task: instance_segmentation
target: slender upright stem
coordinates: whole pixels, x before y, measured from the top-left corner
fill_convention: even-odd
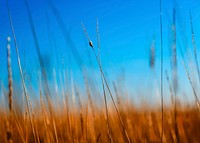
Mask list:
[[[94,48],[92,48],[97,61],[100,69],[101,74],[102,74],[103,79],[105,83],[109,93],[115,109],[116,111],[121,124],[127,140],[127,142],[131,143],[129,142],[131,142],[125,127],[125,125],[123,121],[117,106],[115,103],[114,98],[111,91],[107,81],[105,75],[103,71],[102,66],[101,66],[96,53],[94,50]]]
[[[108,134],[110,142],[114,142],[112,140],[111,133],[111,129],[109,120],[109,116],[108,109],[107,100],[106,96],[105,87],[102,74],[101,75],[101,80],[103,92],[104,97],[104,101],[106,110],[106,117],[108,132]],[[98,59],[100,63],[100,67],[102,64],[101,65],[100,50],[100,41],[99,32],[98,21],[97,19],[96,30],[97,34],[97,38],[98,52]]]
[[[7,60],[8,74],[8,84],[9,90],[8,94],[9,106],[9,111],[11,117],[12,109],[12,97],[13,93],[12,82],[12,72],[11,63],[11,59],[10,44],[10,37],[8,37],[7,40]]]
[[[33,36],[34,41],[36,48],[37,54],[39,59],[39,63],[42,71],[42,75],[44,79],[45,85],[44,83],[45,89],[46,94],[45,92],[45,94],[47,101],[48,106],[50,111],[50,115],[52,120],[54,132],[55,133],[54,136],[55,134],[56,143],[58,143],[58,139],[56,127],[54,115],[54,111],[51,103],[51,99],[49,86],[46,72],[44,68],[45,67],[44,62],[42,58],[42,55],[40,49],[39,43],[36,32],[34,25],[32,16],[28,1],[29,0],[24,0],[27,10],[29,23],[30,23],[31,29]]]
[[[88,38],[89,44],[92,49],[94,54],[100,70],[100,72],[102,76],[104,81],[109,93],[115,109],[117,113],[118,117],[120,121],[120,123],[123,129],[124,134],[125,134],[127,142],[129,143],[131,142],[125,127],[125,125],[123,121],[120,113],[116,104],[115,103],[113,96],[107,81],[105,75],[103,71],[102,66],[98,57],[94,49],[94,47],[91,40],[90,40],[86,30],[83,24],[82,25],[82,26],[87,38]]]
[[[197,71],[199,80],[200,83],[200,74],[198,60],[197,61],[198,57],[197,58],[196,44],[195,40],[194,31],[193,25],[192,16],[190,12],[190,22],[191,26],[192,38],[192,42],[194,50],[194,54],[196,66]]]
[[[161,143],[163,142],[163,130],[164,132],[163,125],[163,109],[164,111],[163,102],[163,36],[162,32],[163,34],[162,29],[162,0],[160,0],[160,40],[161,40],[160,42],[161,46],[160,44],[161,48],[160,51],[161,57],[161,61],[160,65],[161,64],[160,74],[161,84],[161,88],[160,86],[161,90],[161,105],[162,119],[162,124],[161,139]]]
[[[9,20],[12,32],[13,38],[14,38],[14,42],[17,58],[18,64],[20,72],[20,74],[22,82],[24,92],[25,98],[26,96],[26,101],[28,113],[31,124],[31,126],[34,137],[35,143],[36,141],[36,137],[34,128],[33,123],[31,116],[30,109],[29,110],[28,95],[26,89],[25,81],[24,78],[23,71],[21,65],[20,58],[18,50],[18,46],[16,37],[13,24],[11,15],[9,6],[8,1],[9,0],[6,0],[7,10],[8,10]]]
[[[199,110],[200,112],[200,102],[198,98],[197,94],[193,85],[191,79],[189,72],[182,58],[182,61],[185,71],[187,75],[187,77],[189,81],[193,91],[193,95],[194,94],[197,106],[197,107]]]
[[[176,31],[176,11],[174,7],[173,12],[173,42],[172,51],[173,55],[172,60],[173,58],[172,62],[173,61],[172,65],[173,69],[172,67],[173,73],[173,81],[174,97],[174,125],[175,133],[177,140],[178,143],[180,142],[179,140],[179,136],[177,122],[177,95],[178,87],[177,72],[177,38],[176,34],[177,36]]]

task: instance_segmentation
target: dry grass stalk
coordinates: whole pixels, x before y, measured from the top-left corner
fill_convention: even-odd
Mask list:
[[[49,123],[45,113],[46,113],[45,104],[42,100],[42,93],[41,96],[41,108],[42,112],[38,116],[34,116],[32,107],[31,102],[27,94],[23,74],[21,67],[17,46],[16,47],[17,54],[18,58],[18,62],[25,95],[27,100],[27,109],[31,123],[32,127],[28,126],[28,123],[25,124],[25,141],[23,137],[23,130],[20,124],[20,117],[21,116],[17,117],[14,112],[14,122],[19,133],[22,141],[26,142],[32,141],[30,137],[35,130],[35,142],[45,142],[46,140],[41,140],[45,138],[43,133],[41,133],[39,129],[45,128],[46,136],[48,142],[106,142],[107,140],[106,135],[108,135],[110,142],[130,142],[130,137],[136,142],[159,142],[161,136],[161,142],[176,142],[175,138],[173,137],[175,133],[174,129],[170,128],[172,122],[170,121],[173,117],[167,117],[168,113],[167,108],[164,113],[163,107],[162,74],[162,61],[163,55],[161,54],[161,91],[162,109],[162,120],[160,117],[160,112],[153,111],[149,119],[146,114],[149,112],[143,111],[135,111],[134,106],[128,107],[126,106],[124,111],[120,111],[115,103],[113,96],[107,81],[104,74],[100,57],[100,43],[98,29],[98,21],[97,24],[97,32],[98,52],[98,56],[94,50],[94,46],[88,37],[89,44],[92,48],[100,70],[102,85],[105,99],[106,97],[105,88],[107,88],[109,92],[111,98],[114,105],[114,113],[111,107],[110,109],[109,107],[110,119],[109,121],[107,101],[105,100],[106,107],[107,120],[105,122],[105,110],[96,110],[97,108],[94,109],[96,114],[95,119],[88,111],[88,102],[86,108],[86,121],[84,121],[83,115],[84,115],[83,111],[79,112],[73,108],[73,112],[71,114],[68,110],[60,110],[64,113],[60,115],[53,112],[53,101],[48,100],[47,107],[52,107],[52,111],[50,108],[50,115],[51,123]],[[198,128],[194,126],[200,124],[199,116],[199,112],[192,108],[193,109],[183,109],[183,111],[179,111],[177,118],[179,122],[177,122],[177,129],[180,133],[180,141],[188,140],[188,142],[197,142],[200,140],[197,134]],[[12,142],[18,139],[18,134],[12,134],[12,129],[10,125],[15,125],[11,124],[6,120],[5,126],[7,137],[7,142]],[[198,107],[199,107],[199,102],[198,98],[191,81],[189,72],[185,67],[187,75],[193,90]],[[80,92],[76,89],[75,90],[78,98],[78,104],[82,110],[84,107],[80,99]],[[162,16],[161,12],[161,53],[162,53]],[[17,45],[11,19],[10,17],[10,21],[15,42],[15,45]],[[111,130],[111,126],[113,130],[112,137],[107,130]],[[73,107],[77,102],[77,100],[73,99]],[[114,84],[114,89],[118,97],[117,89]],[[13,109],[11,100],[11,108],[9,105],[9,110],[12,111]],[[125,125],[123,121],[125,121],[128,128],[128,130],[125,129]],[[72,91],[77,86],[73,83]],[[163,122],[163,116],[167,119],[166,122]],[[85,87],[89,89],[88,82]],[[92,104],[94,104],[95,100],[91,100]],[[10,85],[10,78],[7,79]],[[124,132],[125,136],[119,133]],[[126,115],[122,120],[122,115]],[[40,90],[41,92],[42,85],[40,85]],[[12,60],[9,57],[7,61]],[[0,119],[0,128],[2,122]],[[2,133],[0,129],[0,138]],[[46,92],[46,96],[48,96],[48,92]],[[72,92],[72,96],[76,95]],[[165,132],[163,132],[164,126],[165,128]],[[32,24],[33,31],[35,31],[33,26]],[[168,75],[166,80],[169,80]],[[171,112],[175,111],[172,108]],[[68,129],[63,128],[68,126]],[[1,116],[1,109],[0,111],[0,118]],[[153,128],[149,129],[151,125]],[[11,81],[11,87],[13,86]],[[170,87],[170,93],[172,90]],[[40,126],[44,124],[46,126]],[[194,135],[191,138],[190,135]],[[61,102],[59,100],[58,104]],[[152,123],[145,124],[149,122]],[[67,120],[63,120],[67,118]],[[9,72],[9,65],[8,70]]]
[[[172,75],[173,79],[173,83],[174,97],[174,124],[175,132],[177,140],[177,142],[180,142],[178,130],[177,123],[177,97],[178,87],[177,72],[177,48],[176,41],[177,43],[176,39],[177,41],[176,37],[177,39],[176,35],[177,37],[176,32],[176,11],[174,7],[173,12],[173,23],[172,27],[173,33],[173,39],[172,54],[172,63],[173,61],[172,65],[173,77]]]
[[[173,91],[172,87],[170,83],[169,76],[167,70],[165,72],[166,78],[169,88],[170,93],[171,95],[170,94],[171,98],[171,102],[173,107],[174,107],[174,102]]]
[[[163,126],[164,122],[163,124],[163,119],[164,115],[163,117],[164,108],[163,103],[164,105],[163,96],[163,34],[162,29],[163,31],[162,26],[163,26],[162,21],[162,0],[160,0],[160,43],[161,41],[160,45],[161,43],[160,47],[161,45],[160,53],[161,57],[161,61],[160,65],[161,64],[160,72],[161,86],[160,84],[161,96],[161,105],[162,119],[162,124],[161,139],[161,143],[163,142],[163,133],[164,131]]]
[[[25,0],[25,2],[28,14],[29,21],[31,28],[31,30],[33,35],[34,41],[36,48],[37,54],[39,59],[39,63],[42,71],[42,75],[44,79],[44,81],[45,95],[47,100],[48,106],[48,108],[50,112],[51,117],[51,121],[53,125],[54,132],[56,143],[58,143],[57,131],[54,117],[54,110],[53,110],[51,98],[50,93],[49,86],[47,78],[47,76],[44,66],[45,68],[44,63],[44,61],[43,61],[41,53],[39,44],[34,25],[32,16],[28,1],[29,0]]]
[[[119,95],[117,87],[114,81],[113,80],[113,85],[114,89],[117,99],[118,107],[120,108],[121,106],[120,101],[121,103],[120,99],[121,100]]]
[[[8,1],[6,0],[7,8],[9,16],[9,20],[12,32],[12,34],[14,38],[14,42],[17,56],[18,64],[20,72],[20,74],[22,82],[24,92],[26,99],[27,108],[29,116],[29,117],[31,124],[34,137],[36,143],[35,129],[34,131],[33,122],[31,116],[30,110],[29,108],[28,97],[26,89],[25,81],[23,75],[23,73],[21,65],[20,58],[18,50],[18,46],[15,34],[14,27],[12,21],[12,19],[9,6]]]
[[[12,72],[11,63],[11,59],[10,44],[10,40],[11,40],[9,36],[7,39],[7,61],[8,75],[8,86],[9,90],[8,95],[9,108],[10,116],[12,112],[12,97],[13,93],[12,80]]]
[[[93,103],[93,101],[90,90],[88,80],[86,75],[86,71],[83,71],[83,76],[85,84],[86,91],[88,98],[89,104],[92,111],[93,117],[94,119],[95,117],[95,107]]]
[[[17,129],[20,135],[20,137],[23,143],[26,143],[25,138],[23,134],[23,130],[21,124],[20,126],[20,121],[19,121],[17,116],[15,112],[13,112],[14,118],[15,123],[17,127]]]
[[[193,85],[191,79],[189,72],[186,66],[184,61],[183,60],[182,58],[182,63],[184,67],[187,77],[192,88],[193,93],[195,97],[195,102],[196,100],[197,107],[199,110],[200,112],[200,104],[197,94]]]
[[[198,60],[196,48],[196,45],[194,31],[193,25],[192,16],[190,12],[190,21],[191,29],[192,37],[192,41],[194,52],[195,62],[198,75],[199,81],[200,83],[200,74]]]
[[[50,9],[54,15],[56,19],[60,29],[61,29],[61,31],[64,37],[66,42],[69,46],[69,48],[76,61],[78,65],[80,70],[82,70],[83,62],[81,57],[74,43],[73,44],[73,39],[72,41],[70,33],[67,29],[65,25],[65,23],[62,18],[58,11],[52,2],[52,0],[48,0],[48,3],[47,3],[50,8]]]
[[[5,123],[6,137],[8,143],[13,143],[13,140],[12,137],[13,139],[12,134],[12,130],[8,121],[6,119]]]
[[[102,66],[96,53],[94,49],[94,47],[91,40],[89,38],[89,44],[92,49],[94,54],[100,70],[100,72],[105,83],[109,93],[115,109],[117,113],[117,115],[120,121],[120,123],[123,129],[123,131],[125,135],[127,142],[131,143],[129,142],[131,142],[125,127],[125,125],[123,121],[117,106],[115,103],[112,93],[106,79],[105,75],[103,71]],[[86,35],[88,35],[86,30],[83,24],[82,24],[84,32],[86,32]]]
[[[7,39],[7,61],[8,77],[8,86],[9,90],[8,93],[8,97],[9,113],[9,121],[7,120],[6,119],[5,126],[7,139],[8,143],[12,143],[13,142],[12,135],[13,134],[12,131],[13,126],[12,122],[13,124],[12,113],[13,112],[12,105],[12,97],[13,93],[12,80],[12,75],[11,60],[10,44],[10,40],[11,40],[9,36]]]
[[[113,142],[111,129],[109,121],[109,115],[107,101],[104,82],[102,75],[101,73],[101,80],[103,92],[104,97],[104,101],[106,110],[106,118],[108,131],[108,135],[110,142],[110,143]],[[96,27],[97,41],[98,45],[97,43],[98,47],[97,45],[98,49],[98,59],[100,63],[100,67],[101,65],[100,50],[100,42],[99,29],[98,20],[97,18]],[[82,25],[85,31],[84,31],[87,35],[86,28],[85,30],[83,23]],[[92,46],[91,43],[93,42],[89,42],[90,46]],[[89,39],[89,36],[88,37]]]
[[[50,143],[49,138],[49,132],[47,128],[47,117],[46,116],[44,104],[43,105],[42,92],[40,88],[40,101],[42,113],[43,120],[44,124],[46,137],[47,139],[47,143]]]

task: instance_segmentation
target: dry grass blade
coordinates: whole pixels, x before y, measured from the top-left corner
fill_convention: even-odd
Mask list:
[[[61,16],[56,8],[53,4],[51,0],[48,0],[48,5],[50,8],[50,9],[53,13],[58,23],[62,33],[64,36],[66,43],[70,44],[69,45],[69,48],[76,61],[78,65],[80,70],[82,70],[83,62],[83,61],[76,47],[71,38],[71,36],[65,25],[65,24],[62,18],[61,17]]]
[[[44,83],[45,92],[46,92],[45,94],[48,104],[51,115],[53,114],[53,108],[50,106],[52,106],[51,103],[51,98],[50,94],[49,87],[47,79],[47,75],[46,74],[44,62],[42,58],[42,54],[41,53],[39,44],[36,32],[34,25],[32,16],[28,1],[29,0],[23,0],[25,1],[26,9],[27,7],[28,18],[31,28],[32,33],[33,35],[34,43],[36,47],[37,54],[39,59],[39,62],[42,73],[42,75],[44,79],[45,85]]]
[[[6,138],[8,143],[13,143],[13,138],[12,140],[13,136],[12,138],[12,133],[10,125],[7,119],[4,123],[5,125],[6,134]]]
[[[12,111],[13,111],[12,106],[12,97],[13,93],[12,80],[12,76],[11,61],[10,45],[10,40],[11,40],[9,36],[7,39],[7,60],[8,76],[8,85],[9,89],[8,96],[9,112],[9,122],[8,119],[5,123],[6,134],[8,143],[12,143],[13,142],[12,135]]]
[[[161,45],[160,52],[161,57],[161,61],[160,65],[161,63],[160,74],[161,84],[160,88],[161,92],[161,105],[162,119],[162,124],[161,139],[161,143],[163,142],[163,133],[164,131],[163,126],[164,122],[163,124],[163,117],[164,119],[163,113],[164,109],[163,104],[164,100],[163,102],[163,38],[162,25],[163,27],[162,22],[162,0],[160,0],[160,43],[161,41],[160,45],[161,43],[160,47]]]
[[[172,87],[170,83],[169,76],[167,70],[165,72],[166,78],[169,88],[169,89],[171,96],[171,100],[173,106],[174,104],[174,100]]]
[[[93,103],[93,101],[89,87],[88,80],[85,74],[84,73],[86,72],[83,72],[84,81],[85,81],[86,90],[89,102],[90,107],[91,107],[93,118],[95,118],[95,109]]]
[[[9,36],[7,39],[7,61],[8,75],[8,81],[9,93],[8,94],[9,106],[10,116],[12,112],[12,97],[13,93],[12,80],[12,72],[11,63],[11,59],[10,44],[10,40],[11,40]]]
[[[38,34],[31,2],[28,0],[24,0],[30,28],[30,34],[33,38],[33,43],[32,48],[36,46],[36,53],[28,53],[32,55],[29,60],[33,60],[36,55],[40,62],[34,63],[31,61],[26,70],[22,63],[23,60],[20,54],[24,52],[17,38],[19,38],[15,32],[15,24],[11,14],[9,6],[9,0],[5,0],[11,34],[12,42],[8,37],[6,45],[2,52],[5,59],[2,63],[6,71],[2,70],[0,77],[0,142],[44,143],[59,142],[63,143],[68,142],[79,143],[94,142],[108,142],[112,143],[117,142],[123,143],[138,142],[164,142],[200,142],[200,132],[198,128],[200,124],[200,103],[198,93],[192,78],[192,73],[197,76],[196,70],[199,77],[197,44],[194,38],[194,30],[191,13],[190,14],[190,24],[191,28],[194,59],[192,62],[196,63],[194,72],[188,68],[188,60],[184,57],[185,51],[181,48],[187,48],[186,36],[182,30],[179,36],[179,31],[181,28],[177,4],[171,15],[173,30],[168,31],[172,34],[170,38],[170,47],[171,57],[165,55],[165,38],[163,30],[166,24],[162,23],[165,17],[162,13],[164,6],[164,1],[160,0],[160,34],[159,36],[160,42],[155,38],[151,45],[148,57],[144,57],[149,63],[149,72],[153,73],[152,77],[148,78],[149,73],[142,70],[148,68],[140,65],[133,74],[139,77],[130,78],[130,74],[132,62],[116,61],[113,64],[118,67],[107,71],[110,76],[106,76],[100,50],[104,50],[100,42],[101,38],[98,20],[96,22],[96,37],[90,37],[96,39],[93,44],[83,24],[81,24],[85,38],[88,45],[79,45],[80,39],[72,39],[80,37],[75,33],[71,33],[67,27],[66,19],[63,19],[60,9],[53,4],[53,0],[46,0],[49,9],[45,9],[46,15],[51,13],[54,19],[47,19],[47,28],[48,32],[40,39]],[[86,54],[80,56],[78,46],[88,46],[86,50],[90,50],[96,64],[91,66]],[[155,55],[157,52],[156,44],[160,44],[160,47],[158,56],[161,57],[159,61],[160,65],[156,69]],[[183,67],[185,71],[188,83],[181,83],[183,75],[178,73]],[[50,46],[50,52],[46,60],[42,53],[43,48],[49,48],[45,46]],[[171,63],[170,73],[163,73],[164,66],[168,67]],[[40,40],[49,37],[48,41],[42,41],[50,44],[40,45]],[[183,66],[178,67],[179,61],[179,53],[182,59]],[[154,93],[158,96],[160,103],[157,103]],[[148,80],[147,84],[143,83],[138,83],[137,78],[142,82]],[[123,39],[119,44],[128,44]],[[128,75],[125,79],[125,70],[128,70]],[[164,85],[168,86],[168,89],[164,90]],[[137,63],[144,60],[136,59]],[[119,70],[122,65],[122,75]],[[96,80],[97,73],[100,81]],[[59,34],[63,35],[63,38],[59,38]],[[63,39],[67,45],[62,44]],[[72,42],[78,40],[79,44]],[[15,55],[11,56],[14,49]],[[135,79],[132,84],[130,79]],[[189,95],[194,94],[194,99]],[[75,59],[71,59],[71,53]],[[49,65],[48,60],[53,62]],[[29,41],[31,39],[20,39]],[[146,77],[141,77],[144,73]],[[61,49],[66,46],[66,49]],[[110,84],[108,78],[110,78]]]
[[[177,93],[178,87],[177,72],[177,42],[176,27],[176,11],[174,7],[173,12],[173,23],[172,27],[173,31],[173,39],[172,54],[172,56],[173,54],[172,59],[173,64],[172,62],[173,77],[172,75],[173,79],[173,83],[174,97],[174,124],[175,132],[177,140],[177,142],[180,142],[178,130],[177,123]]]
[[[38,39],[36,33],[36,31],[34,25],[32,16],[28,1],[29,0],[25,0],[25,2],[28,14],[29,21],[31,28],[31,29],[33,36],[34,42],[36,47],[37,53],[39,60],[40,66],[42,71],[42,75],[44,79],[45,85],[44,83],[45,89],[46,94],[45,92],[45,94],[47,101],[50,112],[51,117],[54,130],[55,139],[57,143],[58,143],[57,131],[55,123],[54,114],[53,116],[54,112],[53,110],[52,103],[50,94],[49,85],[47,79],[47,77],[44,64],[40,50]]]
[[[103,71],[102,66],[96,53],[93,46],[90,45],[92,49],[94,54],[100,70],[100,72],[105,83],[109,93],[115,109],[117,113],[117,115],[120,121],[120,123],[123,129],[123,131],[125,135],[127,142],[131,143],[129,142],[131,142],[125,127],[125,125],[123,121],[117,106],[115,102],[111,91],[106,79],[105,75]],[[91,41],[92,40],[89,40],[89,44]],[[87,33],[87,32],[85,29],[84,31]],[[84,30],[85,28],[83,24]]]
[[[190,19],[191,29],[192,37],[192,41],[194,52],[195,62],[198,75],[199,81],[200,83],[200,74],[198,60],[196,46],[195,38],[193,25],[192,16],[190,12]]]
[[[191,79],[189,72],[183,60],[182,59],[182,63],[184,67],[185,71],[187,75],[187,77],[192,88],[194,96],[195,96],[196,103],[199,110],[200,112],[200,104],[197,94],[193,85]]]
[[[106,95],[104,82],[103,79],[102,74],[99,76],[101,76],[101,80],[103,93],[105,106],[106,112],[106,118],[108,131],[108,135],[110,142],[113,142],[110,124],[109,119],[109,115],[107,101]],[[100,40],[99,31],[98,18],[97,20],[96,27],[97,41],[98,45],[97,43],[98,47],[98,59],[100,63],[100,67],[102,64],[101,65],[100,50]],[[86,35],[88,35],[85,28],[84,27],[83,23],[82,25],[84,29],[84,33],[85,31]]]
[[[25,80],[24,81],[23,73],[21,65],[20,58],[18,50],[18,46],[16,37],[13,24],[12,21],[12,19],[9,6],[8,1],[9,0],[6,0],[7,8],[9,16],[10,26],[11,26],[12,34],[14,38],[15,49],[16,51],[18,64],[20,72],[20,74],[22,82],[24,94],[26,98],[26,102],[28,111],[29,118],[30,120],[33,133],[35,141],[36,143],[36,137],[34,128],[33,123],[31,116],[30,110],[29,108],[28,97],[26,89]]]

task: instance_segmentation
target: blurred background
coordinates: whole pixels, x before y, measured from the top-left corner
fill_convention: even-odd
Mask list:
[[[100,87],[100,75],[98,66],[82,27],[81,22],[83,23],[97,52],[96,27],[97,18],[98,20],[100,39],[100,48],[102,65],[110,84],[114,81],[124,88],[134,102],[138,102],[143,99],[153,103],[159,101],[160,92],[159,88],[160,82],[160,21],[159,0],[151,1],[146,0],[138,1],[133,0],[119,1],[112,0],[104,1],[100,0],[94,1],[85,0],[81,1],[73,0],[51,0],[29,0],[28,3],[37,37],[50,84],[55,81],[54,76],[56,77],[59,86],[64,71],[72,74],[75,83],[82,89],[84,82],[80,67],[84,65],[91,77],[95,79],[95,84]],[[195,68],[190,21],[190,12],[192,16],[197,49],[197,55],[199,55],[200,37],[200,1],[196,0],[172,0],[163,2],[162,6],[163,10],[163,35],[164,71],[167,70],[171,80],[172,66],[173,28],[174,24],[173,17],[173,11],[174,11],[176,27],[177,51],[178,93],[180,99],[187,102],[194,101],[192,90],[182,63],[183,56],[185,61],[191,72],[191,77],[196,90],[199,94],[197,75]],[[37,78],[40,74],[40,69],[38,57],[27,11],[27,6],[23,0],[7,0],[9,5],[19,49],[22,67],[27,78],[27,84],[31,84],[32,90],[38,93]],[[19,71],[11,30],[9,22],[8,12],[5,0],[0,0],[0,17],[1,21],[0,32],[0,79],[7,86],[7,80],[6,39],[9,35],[11,38],[11,53],[14,85],[18,85],[20,80]],[[166,103],[170,101],[169,91],[166,79],[164,74],[165,99]],[[152,45],[155,49],[154,69],[150,67],[150,58]],[[55,69],[55,74],[52,73]]]

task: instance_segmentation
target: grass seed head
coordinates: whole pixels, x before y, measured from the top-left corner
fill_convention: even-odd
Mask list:
[[[93,45],[92,41],[89,41],[90,48],[91,46],[93,49]]]

